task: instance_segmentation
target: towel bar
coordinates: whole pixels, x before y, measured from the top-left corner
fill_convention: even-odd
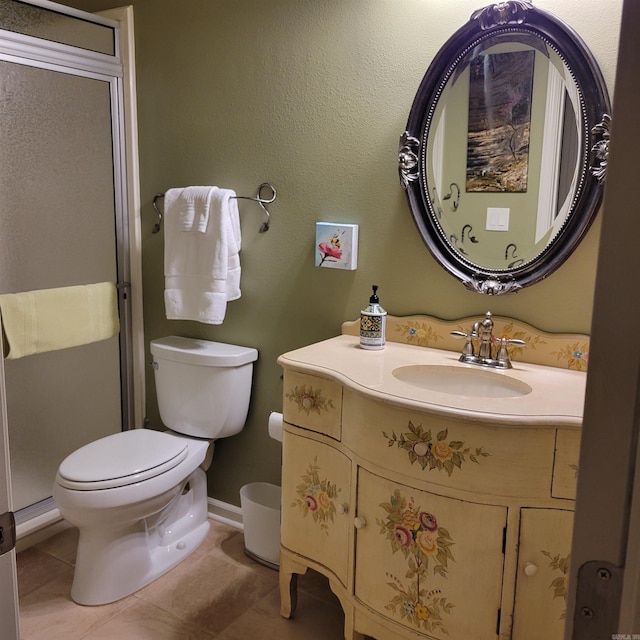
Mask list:
[[[259,229],[259,233],[264,233],[269,229],[270,219],[270,214],[266,206],[274,202],[277,195],[275,188],[267,181],[259,185],[255,196],[233,196],[237,199],[244,199],[256,202],[262,208],[266,218]],[[162,192],[155,195],[152,202],[152,205],[158,216],[158,220],[151,231],[154,234],[160,231],[163,215],[157,204],[158,199],[163,198],[165,194]],[[270,189],[272,194],[271,197],[266,198],[262,196],[262,190],[266,188]]]

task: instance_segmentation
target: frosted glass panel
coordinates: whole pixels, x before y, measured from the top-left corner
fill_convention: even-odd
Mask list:
[[[36,6],[26,4],[17,0],[0,0],[0,29],[37,37],[110,55],[115,55],[114,29]]]
[[[0,62],[0,244],[0,292],[7,293],[105,281],[117,281],[110,85],[106,82],[8,62]],[[57,466],[64,457],[81,445],[121,429],[119,343],[117,337],[104,342],[5,362],[11,463],[15,509],[20,509],[50,496]]]

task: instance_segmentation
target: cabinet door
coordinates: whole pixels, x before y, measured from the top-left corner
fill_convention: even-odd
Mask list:
[[[512,636],[514,640],[562,640],[564,632],[567,590],[573,521],[573,512],[563,509],[521,509],[521,523],[519,543],[518,568]]]
[[[355,593],[357,598],[372,609],[409,628],[432,637],[454,639],[495,640],[497,634],[504,562],[503,539],[507,513],[507,508],[470,503],[425,492],[392,482],[360,468],[358,476],[358,516],[356,520],[356,566]]]
[[[284,547],[319,563],[328,568],[346,587],[347,581],[349,551],[352,518],[349,514],[351,470],[351,461],[332,446],[285,431],[283,438],[282,515],[281,540]]]

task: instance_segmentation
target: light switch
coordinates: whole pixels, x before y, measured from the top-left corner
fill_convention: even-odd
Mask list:
[[[508,231],[509,227],[510,208],[487,208],[486,225],[486,230],[491,231]]]

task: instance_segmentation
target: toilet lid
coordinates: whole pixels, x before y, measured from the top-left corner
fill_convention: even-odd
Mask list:
[[[68,488],[83,490],[93,490],[117,487],[135,483],[154,477],[175,467],[188,456],[188,443],[185,439],[162,432],[145,429],[134,429],[105,437],[84,446],[72,453],[62,462],[58,471],[58,483]]]

